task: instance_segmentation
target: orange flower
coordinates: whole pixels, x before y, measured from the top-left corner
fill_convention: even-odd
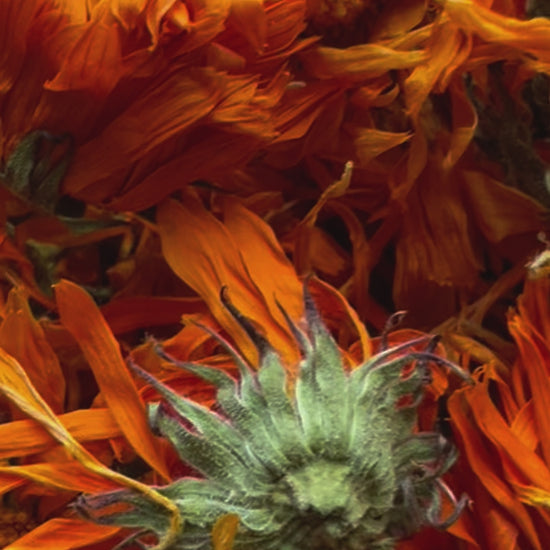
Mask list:
[[[38,522],[52,517],[15,547],[111,545],[125,534],[101,528],[79,537],[82,523],[74,517],[58,517],[75,492],[125,485],[107,466],[129,467],[143,461],[149,469],[136,488],[156,499],[146,483],[178,477],[183,470],[173,452],[150,433],[143,406],[158,394],[131,376],[122,357],[127,356],[175,390],[209,407],[214,401],[214,390],[158,355],[154,338],[142,342],[145,330],[164,340],[164,349],[179,360],[204,362],[235,375],[235,365],[212,334],[224,334],[255,367],[259,357],[249,337],[221,303],[220,290],[267,337],[291,372],[301,354],[280,307],[298,324],[303,315],[302,280],[309,276],[308,285],[349,366],[371,355],[373,345],[361,320],[382,331],[390,311],[406,307],[411,328],[429,330],[438,324],[446,346],[468,367],[480,365],[475,388],[458,391],[449,398],[451,420],[463,455],[448,484],[454,489],[468,488],[474,507],[447,534],[425,532],[402,548],[438,546],[485,550],[544,548],[550,498],[547,396],[550,329],[545,258],[531,262],[531,279],[508,322],[514,345],[504,327],[504,310],[515,299],[525,266],[539,246],[536,234],[548,229],[548,101],[550,65],[550,23],[546,17],[529,18],[524,3],[511,0],[397,0],[385,3],[362,0],[0,0],[0,380],[0,413],[10,421],[0,425],[0,462],[0,491],[13,496],[7,507],[39,503]],[[437,370],[432,394],[423,407],[421,422],[434,421],[437,399],[454,389]],[[215,532],[221,546],[230,544],[235,518],[225,517]]]
[[[144,422],[143,397],[150,399],[154,397],[148,388],[137,389],[122,359],[118,344],[96,305],[82,289],[66,280],[56,285],[56,301],[62,327],[74,337],[94,375],[100,393],[93,407],[56,415],[33,386],[30,377],[39,365],[20,363],[1,349],[2,363],[0,389],[8,399],[34,420],[15,420],[0,426],[0,440],[6,442],[0,449],[0,458],[17,459],[20,465],[0,467],[1,491],[5,492],[32,482],[45,484],[59,490],[74,492],[95,492],[122,485],[134,488],[162,506],[167,505],[153,489],[107,469],[93,453],[105,451],[96,444],[109,441],[117,458],[124,463],[123,449],[128,446],[164,479],[172,475],[167,466],[171,459],[164,446],[159,446]],[[188,195],[185,204],[166,202],[159,211],[159,230],[168,261],[182,278],[203,296],[219,323],[245,352],[251,345],[230,322],[219,306],[219,289],[226,284],[230,296],[279,349],[289,366],[298,363],[298,347],[283,322],[280,306],[297,322],[303,315],[302,285],[283,253],[269,226],[237,202],[229,200],[223,202],[224,224],[203,208],[197,198]],[[331,311],[332,322],[336,322],[340,337],[350,348],[349,361],[353,363],[370,355],[370,343],[367,333],[345,301],[337,292],[319,282],[312,282],[312,291],[318,297],[321,311]],[[19,548],[41,547],[56,539],[60,548],[76,548],[116,536],[118,531],[111,528],[96,528],[86,531],[86,536],[76,536],[83,523],[73,517],[51,519],[10,547]],[[201,352],[197,346],[197,326],[188,325],[168,343],[166,348],[180,356],[185,353],[185,341],[191,331],[192,353]],[[189,384],[198,384],[186,374],[172,371],[161,373],[164,380],[198,399],[200,391],[189,391]],[[33,320],[25,331],[45,347],[50,345]],[[135,349],[132,357],[148,359],[144,349]],[[52,350],[50,358],[46,353],[40,361],[57,361]],[[202,348],[200,359],[204,361],[209,348]],[[217,327],[204,315],[203,324]],[[169,366],[158,358],[156,368]],[[48,323],[46,335],[55,335]],[[267,273],[277,274],[277,278],[265,277]],[[180,520],[173,514],[174,526]],[[56,441],[65,451],[55,447]]]
[[[480,548],[491,550],[504,548],[543,549],[550,534],[550,516],[546,510],[550,486],[550,469],[548,440],[546,436],[549,419],[546,403],[550,397],[550,387],[548,383],[548,369],[550,349],[548,345],[549,310],[546,297],[550,287],[547,278],[527,282],[525,290],[518,303],[518,312],[510,312],[509,327],[520,354],[509,370],[495,368],[495,363],[489,363],[478,369],[476,386],[456,391],[449,399],[449,411],[462,453],[462,460],[454,476],[473,498],[472,521],[465,517],[463,526]],[[473,513],[477,517],[484,515],[490,509],[491,521],[473,520]]]

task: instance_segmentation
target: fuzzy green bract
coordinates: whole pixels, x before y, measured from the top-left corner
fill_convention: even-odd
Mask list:
[[[457,502],[440,478],[457,457],[453,446],[437,432],[416,432],[417,409],[430,378],[429,362],[448,363],[432,353],[428,337],[381,351],[350,372],[345,369],[338,347],[322,322],[306,290],[306,334],[287,320],[304,353],[293,392],[287,392],[285,370],[277,354],[225,298],[224,303],[248,332],[260,351],[261,365],[254,372],[228,343],[224,343],[241,370],[238,382],[221,370],[192,363],[175,363],[217,387],[217,412],[211,411],[174,393],[137,366],[132,367],[162,395],[164,401],[149,408],[152,428],[171,442],[183,461],[201,473],[204,478],[184,478],[157,490],[177,504],[186,523],[173,550],[211,550],[211,530],[217,519],[228,513],[237,514],[241,520],[234,545],[235,550],[383,550],[394,548],[395,542],[427,525],[444,527],[456,519],[467,500],[464,496]],[[141,496],[125,490],[102,495],[81,497],[76,508],[98,522],[140,529],[139,533],[162,535],[170,527],[166,513]],[[452,500],[456,509],[446,521],[441,519],[441,500],[444,495]],[[124,512],[108,513],[111,504],[127,503]],[[427,351],[413,351],[424,342]],[[460,375],[467,377],[459,368],[449,364]]]

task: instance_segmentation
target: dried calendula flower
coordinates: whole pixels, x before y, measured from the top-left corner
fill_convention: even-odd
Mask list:
[[[307,334],[287,320],[304,353],[293,389],[288,390],[285,370],[276,352],[222,294],[223,302],[257,345],[261,358],[260,368],[254,372],[229,344],[218,338],[233,356],[242,374],[238,381],[218,369],[191,363],[175,363],[218,387],[216,413],[180,396],[134,365],[134,370],[158,391],[165,401],[150,408],[151,426],[170,441],[181,457],[203,475],[204,479],[184,478],[157,490],[176,504],[186,522],[173,549],[212,549],[211,531],[218,519],[228,514],[239,515],[239,525],[233,542],[235,550],[364,550],[393,549],[395,542],[427,525],[445,527],[455,520],[468,500],[464,495],[458,502],[440,478],[457,458],[453,445],[436,432],[417,432],[417,409],[430,378],[430,362],[446,365],[467,380],[468,376],[462,370],[433,353],[434,339],[425,337],[379,351],[350,373],[345,370],[337,345],[325,327],[307,291],[305,295]],[[169,521],[163,511],[141,496],[125,490],[80,498],[76,508],[96,522],[139,529],[137,536],[154,533],[159,539],[169,528]],[[442,496],[452,499],[454,510],[449,518],[441,519]],[[424,352],[413,348],[426,344]]]

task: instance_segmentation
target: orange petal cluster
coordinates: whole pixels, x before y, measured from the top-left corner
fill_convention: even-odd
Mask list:
[[[139,0],[0,0],[0,516],[0,543],[9,548],[110,549],[128,533],[78,519],[70,504],[78,494],[129,485],[168,509],[175,527],[182,520],[152,487],[187,473],[167,444],[154,436],[147,425],[146,404],[159,396],[128,371],[128,357],[184,395],[212,406],[214,390],[192,375],[178,371],[155,353],[155,338],[177,359],[202,362],[236,375],[235,365],[211,334],[229,338],[252,365],[258,360],[254,345],[220,302],[221,289],[278,351],[291,374],[301,356],[280,307],[298,324],[303,314],[302,289],[304,278],[350,367],[372,354],[370,333],[381,332],[392,311],[408,310],[403,338],[420,330],[440,333],[448,353],[476,376],[476,386],[458,390],[437,370],[420,416],[426,428],[439,421],[460,448],[462,458],[446,482],[458,493],[467,491],[473,504],[447,532],[426,531],[400,545],[400,550],[439,547],[473,550],[544,550],[550,531],[550,415],[548,411],[550,350],[549,269],[550,147],[550,12],[542,0]],[[230,548],[238,524],[230,515],[220,519],[212,534],[215,548]]]

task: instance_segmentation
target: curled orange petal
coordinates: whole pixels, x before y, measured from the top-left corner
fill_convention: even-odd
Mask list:
[[[91,297],[76,284],[63,280],[54,287],[61,321],[79,344],[94,374],[100,389],[107,403],[122,431],[136,452],[162,476],[166,479],[170,478],[166,465],[158,450],[158,446],[149,428],[144,407],[131,376],[121,355],[118,343]]]

